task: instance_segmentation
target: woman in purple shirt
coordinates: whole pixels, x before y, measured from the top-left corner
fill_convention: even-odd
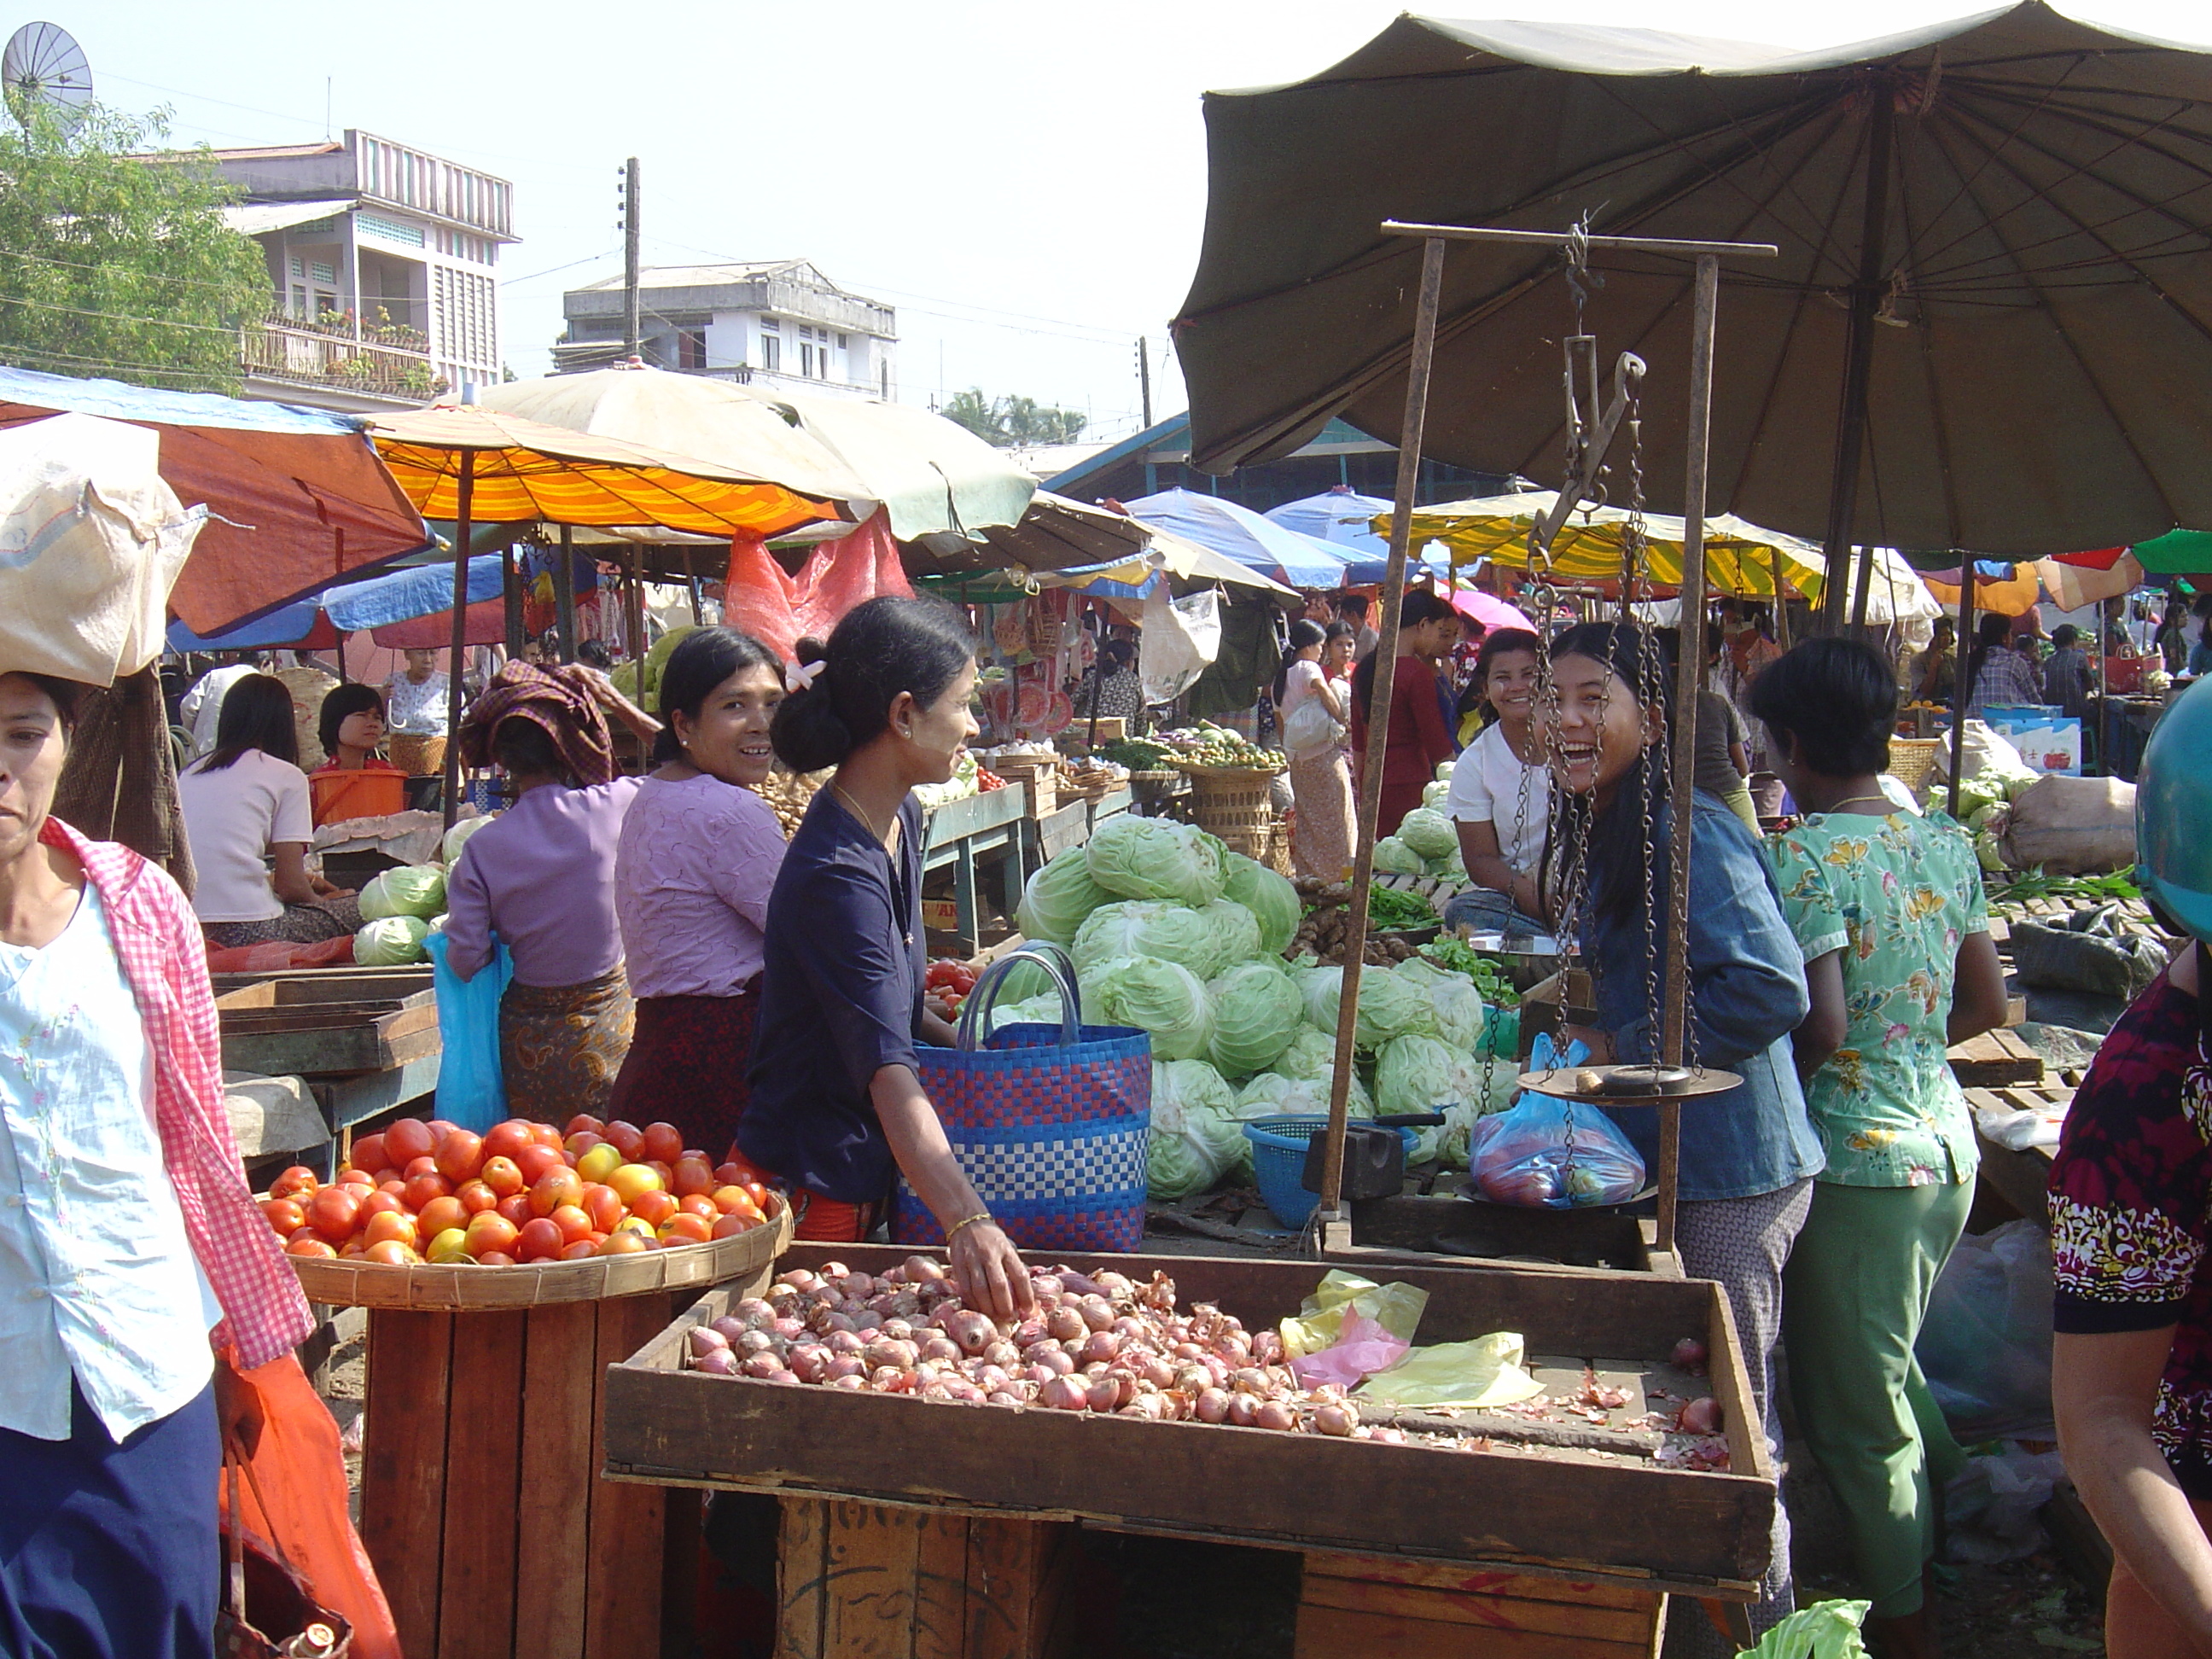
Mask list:
[[[459,734],[465,760],[471,767],[497,763],[514,804],[468,840],[448,878],[447,963],[465,982],[490,962],[499,942],[509,947],[515,971],[500,1004],[501,1052],[506,1091],[515,1111],[559,1123],[579,1113],[603,1116],[631,1038],[634,1004],[623,975],[622,942],[616,920],[614,878],[618,831],[641,781],[618,776],[603,706],[647,736],[656,726],[592,669],[573,665],[547,668],[511,661],[471,708]]]
[[[780,662],[760,641],[726,627],[692,631],[671,654],[659,677],[658,768],[645,779],[620,830],[615,887],[630,990],[636,1000],[635,1032],[611,1100],[614,1115],[636,1124],[664,1120],[681,1129],[685,1146],[707,1150],[719,1163],[732,1143],[747,1098],[745,1078],[758,1012],[768,902],[787,847],[779,822],[757,791],[771,769],[770,720],[785,695]]]

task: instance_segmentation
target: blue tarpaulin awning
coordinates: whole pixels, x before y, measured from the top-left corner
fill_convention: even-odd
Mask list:
[[[1219,497],[1176,488],[1122,505],[1133,517],[1292,586],[1305,588],[1332,588],[1344,585],[1346,561],[1340,551],[1311,536],[1284,527],[1260,514]]]
[[[453,583],[452,567],[441,564],[404,568],[365,581],[331,587],[315,598],[300,602],[226,633],[207,638],[194,634],[180,622],[172,622],[167,635],[171,647],[176,650],[216,651],[290,644],[308,637],[319,612],[339,631],[370,630],[451,610]],[[468,566],[467,601],[474,604],[501,597],[501,554],[471,557]]]

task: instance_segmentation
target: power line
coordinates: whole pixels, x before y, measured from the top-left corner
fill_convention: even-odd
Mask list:
[[[15,305],[43,310],[137,325],[219,333],[235,337],[240,331],[238,327],[134,316],[126,313],[66,306],[10,295],[0,295],[0,306]]]
[[[82,261],[63,259],[9,249],[0,249],[0,256],[39,264],[94,271],[109,270],[113,267]],[[132,281],[148,281],[227,289],[233,285],[205,279],[164,275],[157,272],[132,272]]]

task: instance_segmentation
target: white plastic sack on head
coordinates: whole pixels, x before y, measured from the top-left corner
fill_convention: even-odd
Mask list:
[[[1166,702],[1187,690],[1218,657],[1222,633],[1217,590],[1210,588],[1171,600],[1164,581],[1146,598],[1140,637],[1139,671],[1147,702]]]
[[[0,432],[0,670],[46,673],[101,686],[140,672],[163,650],[167,598],[206,517],[204,506],[186,510],[158,471],[160,434],[148,428],[70,412]]]

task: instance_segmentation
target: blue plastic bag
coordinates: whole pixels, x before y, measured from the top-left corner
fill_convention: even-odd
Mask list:
[[[499,1020],[501,998],[514,973],[511,954],[502,943],[496,945],[494,959],[469,981],[461,981],[447,963],[447,939],[441,931],[422,941],[432,963],[442,1052],[435,1096],[436,1115],[463,1129],[482,1133],[508,1116],[500,1050]]]
[[[1562,1208],[1625,1203],[1637,1197],[1645,1181],[1645,1167],[1634,1146],[1601,1109],[1524,1091],[1510,1109],[1476,1121],[1470,1136],[1470,1174],[1476,1190],[1489,1201],[1528,1207]],[[1550,1036],[1544,1033],[1533,1046],[1530,1071],[1580,1065],[1589,1052],[1578,1040],[1555,1062]]]

